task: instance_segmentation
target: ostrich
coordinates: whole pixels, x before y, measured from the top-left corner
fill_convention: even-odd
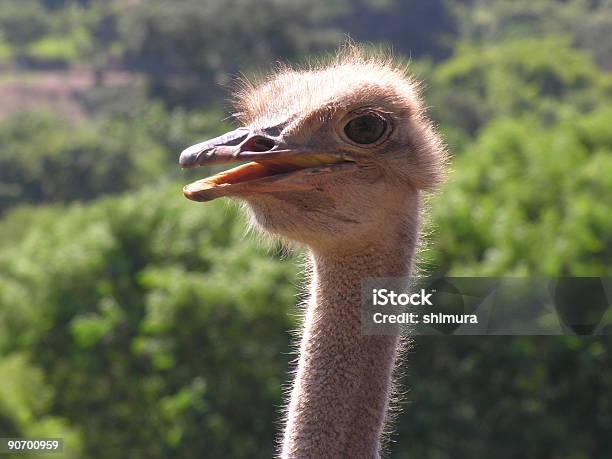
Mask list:
[[[361,280],[366,277],[393,277],[413,274],[415,253],[418,243],[423,194],[442,179],[446,153],[430,121],[425,116],[415,81],[386,57],[371,56],[354,49],[342,52],[330,62],[303,69],[280,68],[275,74],[258,82],[243,84],[236,98],[240,128],[182,151],[179,164],[184,168],[232,162],[250,162],[184,186],[184,196],[195,201],[207,201],[221,197],[232,197],[244,202],[254,225],[271,234],[307,247],[312,275],[299,348],[299,357],[287,407],[284,431],[279,447],[281,458],[379,457],[392,388],[392,377],[400,340],[397,336],[367,336],[360,333]]]

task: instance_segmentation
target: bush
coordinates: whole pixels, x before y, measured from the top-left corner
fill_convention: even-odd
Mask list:
[[[15,353],[6,357],[0,357],[0,373],[3,377],[0,381],[0,431],[6,437],[45,438],[63,438],[63,456],[68,459],[81,457],[81,439],[77,430],[69,426],[66,419],[48,415],[53,399],[53,388],[46,383],[43,372],[32,365],[26,353]],[[25,457],[34,457],[33,454]]]
[[[567,40],[553,37],[532,39],[523,39],[474,45],[464,44],[457,48],[454,56],[435,69],[429,79],[429,100],[433,107],[434,116],[443,124],[473,135],[491,119],[499,117],[519,117],[526,114],[536,115],[545,123],[555,122],[558,114],[568,107],[576,108],[579,113],[587,113],[600,105],[603,101],[612,99],[612,79],[598,70],[589,52],[571,48]]]
[[[86,456],[175,457],[272,457],[276,421],[287,364],[288,329],[292,327],[286,308],[294,302],[295,270],[291,263],[281,264],[258,250],[255,242],[243,239],[244,227],[237,219],[235,210],[220,202],[202,206],[183,199],[178,184],[161,189],[152,187],[135,194],[104,200],[86,207],[78,205],[40,213],[26,207],[8,216],[1,227],[19,222],[30,230],[0,251],[0,355],[29,352],[33,364],[45,371],[41,383],[56,389],[49,397],[54,415],[64,418],[82,435]],[[0,419],[9,414],[0,402]]]
[[[218,133],[225,128],[219,121],[220,113],[190,113],[179,108],[167,113],[159,104],[133,109],[123,107],[118,111],[110,111],[100,119],[83,122],[69,122],[56,117],[51,114],[25,113],[0,122],[0,214],[17,203],[42,203],[86,200],[106,194],[111,194],[139,187],[146,183],[165,181],[168,176],[178,175],[178,155],[183,148],[201,139]],[[207,169],[197,172],[205,175]]]
[[[65,64],[74,63],[78,57],[78,51],[73,40],[61,38],[45,37],[32,43],[27,48],[27,52],[26,53],[28,57],[39,61],[48,62],[61,63]]]
[[[586,116],[581,116],[572,111],[565,112],[562,120],[547,129],[531,117],[520,120],[503,120],[487,125],[476,141],[454,160],[452,168],[456,171],[433,205],[436,234],[430,259],[441,271],[456,275],[504,275],[603,276],[611,274],[609,261],[612,257],[612,213],[605,197],[612,186],[612,139],[608,125],[612,125],[612,110],[605,108]]]

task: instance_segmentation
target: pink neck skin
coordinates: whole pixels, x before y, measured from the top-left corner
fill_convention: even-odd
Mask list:
[[[410,275],[413,266],[418,230],[418,218],[412,218],[400,223],[391,233],[396,235],[389,238],[378,238],[379,244],[369,244],[349,252],[311,251],[313,274],[310,297],[305,319],[296,376],[292,388],[281,452],[281,458],[325,458],[329,457],[376,458],[380,456],[380,442],[392,388],[392,374],[397,354],[399,337],[393,336],[365,336],[361,334],[361,280],[365,277],[393,277]]]

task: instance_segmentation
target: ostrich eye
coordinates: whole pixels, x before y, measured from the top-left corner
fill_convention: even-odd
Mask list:
[[[346,124],[344,131],[348,138],[359,144],[371,144],[380,139],[386,130],[387,122],[380,116],[372,114],[366,114],[353,119]]]

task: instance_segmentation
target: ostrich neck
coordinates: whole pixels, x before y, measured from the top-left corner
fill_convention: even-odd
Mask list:
[[[311,250],[313,277],[300,348],[299,362],[291,394],[281,456],[285,458],[324,458],[331,457],[374,458],[380,455],[380,441],[391,391],[391,379],[398,346],[398,336],[366,336],[361,334],[361,280],[366,277],[381,277],[404,276],[411,272],[417,237],[417,219],[401,223],[391,231],[396,236],[389,238],[372,238],[381,242],[343,253]]]

